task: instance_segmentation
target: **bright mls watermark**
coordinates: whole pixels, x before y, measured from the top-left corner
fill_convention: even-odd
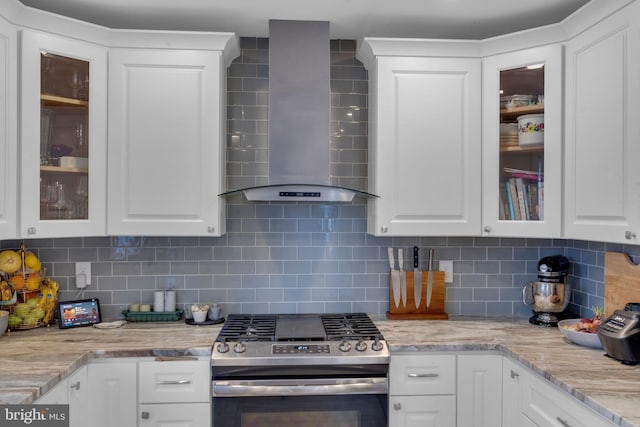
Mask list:
[[[30,405],[0,405],[0,426],[5,427],[22,426],[45,427],[69,427],[69,405],[61,404],[42,405],[36,404]]]

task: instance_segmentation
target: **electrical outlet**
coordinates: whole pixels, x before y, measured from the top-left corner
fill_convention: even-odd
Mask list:
[[[91,284],[91,262],[76,262],[75,270],[76,278],[76,285],[78,289],[84,289],[86,286]]]
[[[453,283],[453,261],[451,260],[440,260],[439,263],[439,270],[445,272],[445,283]]]

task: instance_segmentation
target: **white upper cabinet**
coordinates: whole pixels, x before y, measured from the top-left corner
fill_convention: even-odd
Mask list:
[[[224,200],[217,195],[224,191],[225,167],[225,131],[226,69],[225,58],[221,51],[152,49],[130,49],[120,48],[110,50],[109,79],[109,153],[108,234],[219,236],[225,232]]]
[[[59,237],[105,235],[106,229],[106,145],[107,49],[98,45],[23,29],[21,41],[21,92],[20,127],[21,131],[20,154],[21,163],[20,202],[20,237]]]
[[[369,192],[380,196],[369,200],[368,233],[376,235],[400,236],[441,235],[479,235],[480,228],[481,185],[480,100],[481,68],[479,59],[462,57],[452,58],[412,54],[402,55],[408,43],[402,40],[394,41],[387,39],[365,39],[358,55],[369,71]],[[378,53],[391,45],[396,56]],[[427,41],[422,52],[430,52]]]
[[[635,2],[569,41],[566,56],[566,148],[565,171],[565,237],[570,238],[636,244],[640,243],[640,145],[640,33],[640,2]]]
[[[15,238],[17,230],[17,201],[16,190],[18,158],[17,151],[17,45],[16,29],[0,17],[0,239]]]
[[[556,44],[487,57],[483,59],[482,106],[483,121],[482,126],[482,204],[483,235],[494,236],[543,237],[561,237],[562,141],[562,47]]]

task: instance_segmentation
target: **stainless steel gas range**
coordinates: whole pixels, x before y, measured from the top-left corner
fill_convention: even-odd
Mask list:
[[[254,315],[230,314],[212,346],[212,360],[213,426],[218,427],[258,427],[292,425],[308,427],[354,426],[381,427],[387,425],[387,406],[389,351],[381,333],[365,313],[347,313],[343,314],[276,314]]]

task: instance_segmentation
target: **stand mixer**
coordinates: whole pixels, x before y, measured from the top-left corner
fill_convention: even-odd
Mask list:
[[[534,314],[529,320],[530,323],[542,326],[557,326],[558,321],[562,319],[561,313],[567,308],[570,297],[570,285],[564,282],[568,272],[569,262],[567,258],[561,255],[546,256],[538,261],[538,281],[526,283],[522,291],[522,295],[523,303],[532,307]]]

